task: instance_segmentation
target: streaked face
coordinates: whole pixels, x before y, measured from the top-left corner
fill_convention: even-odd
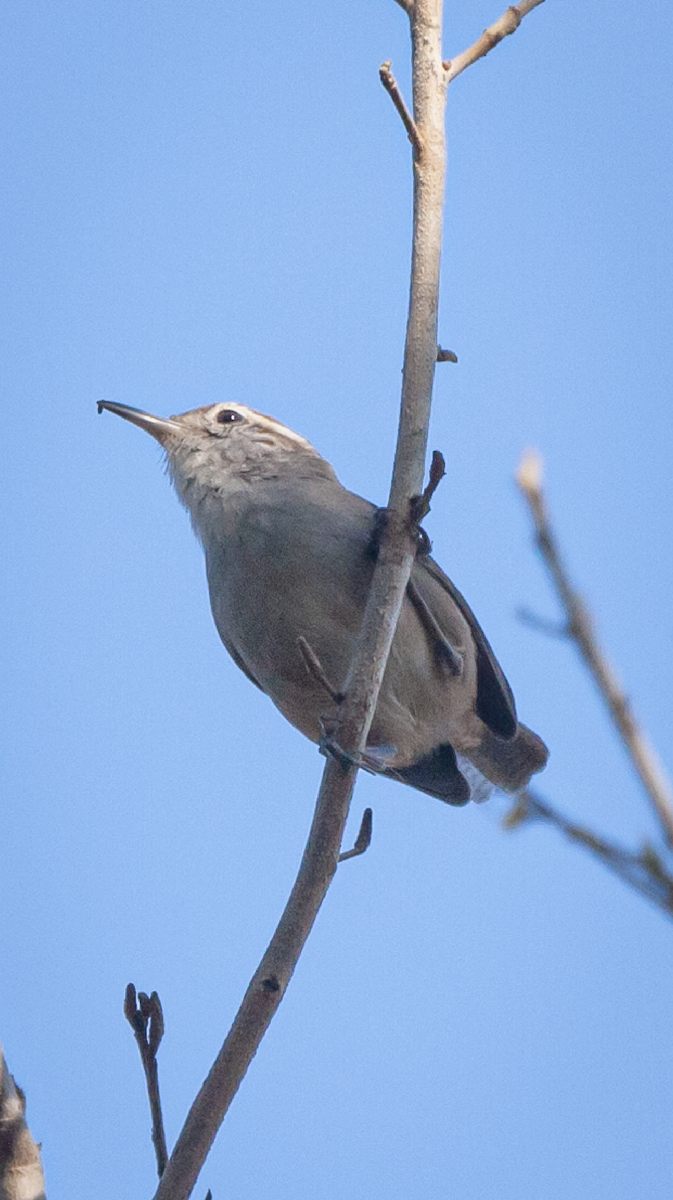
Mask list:
[[[298,454],[322,461],[309,442],[276,420],[238,403],[221,403],[202,407],[168,418],[161,418],[124,405],[101,400],[98,407],[113,412],[143,429],[159,442],[166,453],[168,470],[180,498],[193,513],[209,494],[223,494],[228,488],[240,486],[242,481],[273,477],[286,468],[289,460]]]

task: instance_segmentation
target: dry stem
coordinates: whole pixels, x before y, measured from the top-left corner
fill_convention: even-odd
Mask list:
[[[444,141],[444,72],[441,59],[441,0],[415,0],[410,16],[412,38],[414,119],[422,147],[415,162],[411,293],[405,350],[400,425],[388,510],[358,644],[345,689],[347,695],[339,714],[337,741],[351,756],[358,757],[364,750],[386,664],[416,550],[416,536],[410,516],[410,499],[422,492],[432,387],[437,351],[437,316],[445,160]],[[309,837],[294,887],[271,942],[249,986],[226,1040],[190,1111],[157,1190],[156,1200],[187,1200],[226,1111],[283,996],[301,952],[335,872],[357,769],[346,761],[329,758],[325,767]]]
[[[142,992],[137,995],[135,987],[131,982],[126,988],[124,1004],[124,1013],[133,1031],[139,1050],[145,1075],[152,1122],[152,1141],[154,1146],[159,1179],[161,1178],[168,1158],[158,1080],[158,1066],[156,1056],[164,1031],[163,1014],[158,994],[155,990],[149,996]]]
[[[368,807],[364,811],[359,832],[352,849],[348,851],[340,853],[338,860],[339,863],[361,855],[365,853],[371,843],[373,823],[373,814],[372,809]]]
[[[637,722],[629,701],[621,687],[598,641],[591,616],[580,596],[571,583],[561,557],[556,538],[551,526],[543,485],[541,458],[536,452],[528,452],[523,456],[517,472],[517,483],[528,504],[535,527],[537,545],[549,572],[566,617],[568,635],[575,643],[604,700],[609,712],[655,811],[668,845],[673,848],[673,796],[670,783],[649,741]]]
[[[645,845],[640,851],[633,851],[617,844],[587,828],[573,822],[536,792],[525,790],[518,797],[515,805],[504,820],[505,829],[514,829],[522,824],[534,821],[542,821],[554,826],[571,841],[599,859],[605,866],[642,895],[660,907],[669,917],[673,917],[673,877],[668,867],[653,846]]]
[[[387,61],[383,63],[379,70],[379,75],[381,82],[391,98],[402,120],[416,155],[420,155],[422,148],[422,144],[419,133],[412,116],[407,107],[398,85],[392,73],[391,62]]]

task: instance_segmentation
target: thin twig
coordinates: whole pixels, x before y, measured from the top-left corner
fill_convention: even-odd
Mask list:
[[[162,1177],[168,1158],[159,1090],[158,1075],[158,1066],[156,1056],[164,1031],[163,1013],[157,991],[152,992],[150,996],[142,992],[136,996],[136,988],[131,982],[126,988],[124,1004],[124,1013],[133,1031],[139,1050],[145,1075],[152,1120],[152,1140],[155,1150],[158,1176]]]
[[[538,794],[526,789],[517,798],[515,805],[505,818],[504,827],[511,830],[531,821],[543,821],[556,827],[573,843],[581,846],[642,895],[659,906],[669,917],[673,917],[673,875],[662,859],[660,854],[652,846],[646,845],[639,851],[633,851],[619,845],[570,820]]]
[[[327,758],[309,837],[295,884],[270,944],[246,992],[231,1029],[189,1113],[160,1182],[155,1200],[185,1200],[190,1194],[216,1133],[287,987],[335,871],[359,762],[364,751],[394,634],[417,549],[417,538],[408,513],[411,498],[422,491],[432,389],[437,353],[437,317],[445,166],[444,125],[445,84],[441,56],[442,0],[416,0],[410,15],[415,126],[425,150],[415,164],[411,288],[404,361],[398,440],[387,512],[354,658],[345,685],[346,698],[339,712],[337,741],[351,759]]]
[[[595,681],[659,820],[666,841],[673,848],[673,790],[652,746],[637,722],[629,701],[618,681],[599,643],[589,611],[571,582],[562,560],[557,541],[551,526],[543,485],[542,460],[537,452],[530,451],[523,455],[515,480],[527,502],[536,530],[536,543],[551,577],[566,617],[569,636],[575,642],[590,673]]]
[[[509,7],[496,22],[485,30],[473,45],[452,59],[444,63],[447,84],[451,82],[471,65],[486,55],[505,37],[514,33],[525,16],[545,0],[522,0],[518,4]]]
[[[444,458],[440,451],[433,450],[428,482],[424,490],[419,496],[413,497],[410,504],[411,521],[417,525],[430,513],[430,502],[442,479],[446,474]]]
[[[298,647],[308,671],[324,689],[336,705],[341,705],[345,698],[345,693],[337,690],[327,677],[320,661],[309,642],[301,635],[297,640]]]
[[[359,832],[352,849],[348,851],[340,853],[338,860],[339,863],[360,855],[364,854],[369,847],[371,842],[373,823],[373,814],[372,809],[368,807],[364,811]]]
[[[387,61],[382,64],[379,70],[379,74],[381,82],[391,98],[402,120],[416,156],[420,156],[422,149],[422,141],[412,115],[407,107],[398,85],[391,71],[391,62]]]
[[[537,632],[549,637],[560,640],[567,640],[572,636],[567,623],[553,620],[543,617],[524,606],[517,606],[516,615],[521,622]]]
[[[0,1197],[4,1200],[45,1200],[45,1185],[39,1147],[33,1139],[25,1119],[25,1096],[10,1074],[0,1043]]]

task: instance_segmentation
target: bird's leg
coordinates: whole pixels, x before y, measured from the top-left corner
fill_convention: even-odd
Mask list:
[[[345,699],[346,694],[334,688],[327,676],[318,657],[308,641],[301,635],[297,640],[298,647],[308,671],[324,689],[336,705],[341,705]]]
[[[441,665],[446,667],[451,675],[457,677],[462,674],[464,665],[462,657],[453,647],[442,630],[413,581],[409,580],[407,587],[407,594],[416,611],[425,631],[433,645],[436,658]]]
[[[354,766],[373,774],[377,773],[368,763],[367,755],[351,755],[339,745],[334,736],[338,723],[335,717],[323,714],[319,719],[322,733],[319,743],[320,754],[334,758],[344,767]],[[346,698],[346,694],[335,689],[328,678],[318,657],[308,641],[301,635],[297,640],[298,647],[308,671],[324,689],[336,705],[340,706]]]
[[[354,755],[344,750],[336,740],[335,735],[338,723],[335,718],[322,715],[319,719],[322,735],[318,744],[320,753],[327,757],[332,757],[344,768],[355,767],[373,775],[379,773],[370,764],[371,760],[365,755]]]
[[[366,751],[358,755],[354,755],[346,751],[340,746],[335,737],[337,720],[324,714],[319,717],[322,736],[318,743],[320,752],[326,757],[330,754],[345,767],[354,766],[372,775],[383,774],[387,772],[387,762],[395,757],[398,751],[396,746],[390,745],[369,747]]]

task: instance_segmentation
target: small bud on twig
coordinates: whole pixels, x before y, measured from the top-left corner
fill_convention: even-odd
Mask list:
[[[359,856],[366,852],[371,842],[373,823],[373,814],[372,809],[368,807],[364,811],[359,832],[353,847],[350,851],[344,852],[340,854],[337,861],[340,863],[354,857]]]

